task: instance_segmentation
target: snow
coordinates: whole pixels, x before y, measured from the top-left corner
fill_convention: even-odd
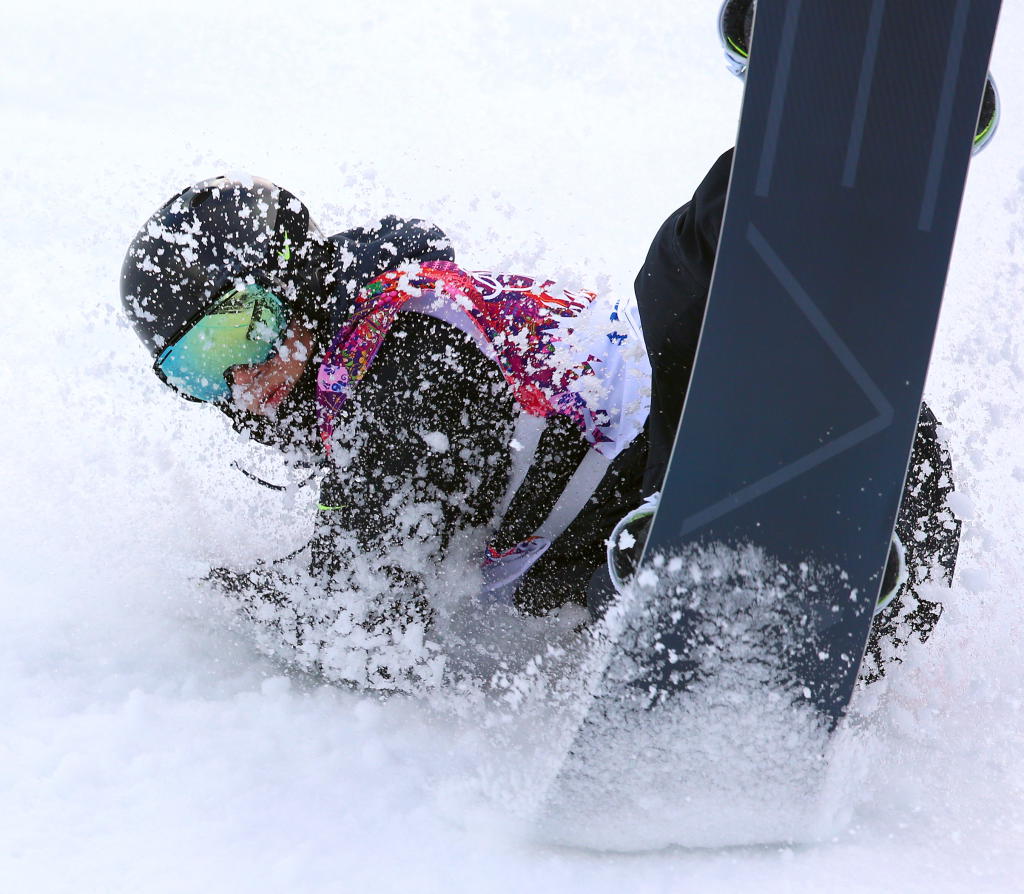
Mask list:
[[[444,453],[448,452],[450,445],[448,437],[442,432],[431,432],[422,432],[421,436],[433,452]]]
[[[534,698],[545,668],[528,664],[498,699],[470,691],[443,697],[380,699],[333,687],[264,655],[225,604],[194,583],[210,564],[244,564],[303,544],[316,488],[271,493],[229,468],[233,458],[287,481],[288,473],[225,430],[218,412],[175,399],[149,371],[146,354],[118,314],[117,275],[129,238],[158,205],[190,182],[236,170],[271,178],[301,197],[325,231],[372,223],[385,213],[427,218],[449,232],[465,267],[546,275],[558,281],[626,296],[655,229],[691,192],[735,132],[741,89],[722,64],[713,25],[718,3],[509,0],[492,6],[459,0],[274,4],[183,0],[170,6],[44,2],[5,8],[2,81],[4,220],[0,245],[5,302],[0,381],[7,406],[0,469],[4,497],[0,547],[0,888],[35,892],[588,891],[1013,891],[1024,869],[1024,687],[1021,682],[1024,381],[1019,303],[1024,281],[1024,59],[1024,7],[1006,2],[993,64],[1004,104],[1003,128],[972,168],[928,390],[951,449],[965,506],[971,506],[956,583],[932,640],[912,648],[898,673],[860,694],[853,736],[868,768],[845,788],[846,820],[793,846],[691,847],[693,840],[623,855],[607,842],[559,844],[523,819],[553,727]],[[495,639],[509,633],[495,615]]]

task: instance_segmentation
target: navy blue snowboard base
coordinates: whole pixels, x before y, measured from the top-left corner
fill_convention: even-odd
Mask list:
[[[772,725],[783,739],[788,728],[808,747],[816,728],[825,738],[847,708],[863,655],[901,495],[935,331],[999,8],[999,0],[888,0],[759,0],[737,147],[709,303],[679,431],[635,594],[618,605],[580,712],[583,718],[548,803],[557,805],[569,777],[637,774],[640,787],[658,760],[675,780],[686,773],[691,741],[673,758],[667,734],[646,752],[641,729],[660,724],[680,738],[707,734],[716,710],[735,727],[745,711],[786,719]],[[757,737],[759,755],[776,748],[781,766],[788,746]],[[735,740],[733,772],[743,765],[744,748]]]

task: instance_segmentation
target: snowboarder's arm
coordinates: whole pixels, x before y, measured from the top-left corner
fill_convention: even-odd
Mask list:
[[[324,563],[342,568],[350,561],[352,545],[364,556],[378,561],[405,586],[444,557],[453,535],[464,528],[486,524],[506,483],[508,446],[513,418],[511,394],[496,365],[482,355],[469,338],[450,325],[418,314],[403,313],[384,341],[369,373],[357,388],[337,432],[335,461],[322,489],[315,551]]]
[[[390,215],[371,228],[356,228],[330,237],[341,262],[339,268],[350,287],[348,292],[352,295],[367,282],[387,271],[406,264],[455,260],[454,250],[446,234],[438,227],[420,219],[403,219]]]

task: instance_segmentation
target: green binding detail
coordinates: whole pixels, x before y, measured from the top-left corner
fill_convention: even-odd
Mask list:
[[[283,262],[288,262],[291,257],[291,242],[287,231],[284,231],[283,249],[279,252],[278,259]]]
[[[732,48],[745,58],[749,58],[749,51],[731,37],[726,36],[726,39]]]
[[[335,511],[343,509],[345,507],[337,506],[330,506],[318,503],[318,510],[323,511]]]
[[[977,144],[983,141],[993,128],[996,122],[996,115],[993,114],[985,128],[977,134],[974,139],[974,144]]]

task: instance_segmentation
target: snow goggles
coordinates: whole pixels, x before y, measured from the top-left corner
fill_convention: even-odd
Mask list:
[[[749,62],[750,47],[756,0],[724,0],[718,19],[719,37],[725,54],[727,66],[733,74],[744,80]],[[987,77],[972,150],[973,155],[979,153],[992,139],[997,129],[1001,115],[1001,103],[994,79],[990,72]]]
[[[289,318],[284,301],[264,284],[240,281],[230,284],[227,290],[207,308],[188,321],[171,343],[159,354],[153,369],[163,381],[187,399],[206,402],[221,402],[229,399],[231,391],[227,373],[232,367],[262,364],[269,359],[284,340]]]

